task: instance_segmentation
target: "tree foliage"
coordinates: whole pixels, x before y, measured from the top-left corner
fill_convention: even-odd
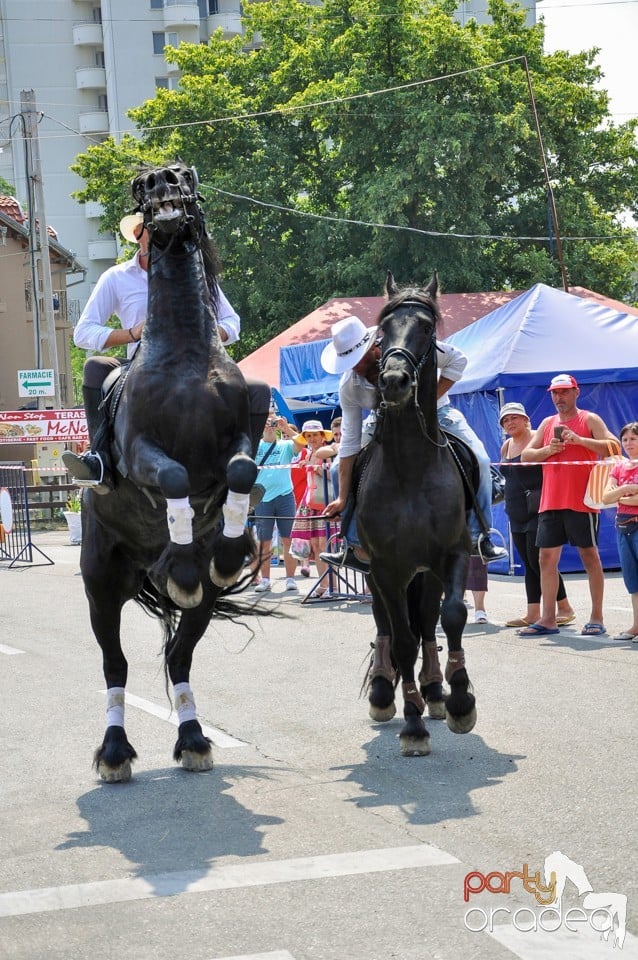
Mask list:
[[[73,168],[86,180],[80,200],[98,199],[106,206],[105,227],[113,228],[130,203],[127,184],[141,159],[156,163],[178,155],[198,167],[210,227],[224,264],[224,288],[243,317],[242,354],[250,350],[330,297],[378,294],[388,266],[400,280],[423,280],[436,267],[448,292],[526,288],[536,281],[561,286],[561,273],[548,219],[548,200],[530,93],[529,74],[562,236],[568,280],[622,299],[630,294],[638,249],[633,232],[622,223],[627,211],[637,212],[638,172],[635,122],[613,125],[594,52],[543,54],[543,24],[529,28],[518,6],[490,0],[491,25],[459,24],[454,18],[455,2],[438,0],[326,0],[320,7],[293,0],[243,3],[246,37],[259,37],[258,45],[214,36],[207,45],[184,44],[167,54],[182,70],[177,91],[158,90],[155,98],[130,111],[141,135],[90,147]]]

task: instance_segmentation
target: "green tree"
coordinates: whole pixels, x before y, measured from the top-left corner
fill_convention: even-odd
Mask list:
[[[607,94],[599,88],[595,52],[543,54],[543,25],[527,27],[521,10],[501,0],[490,0],[491,25],[458,24],[451,0],[368,0],[328,0],[320,7],[295,0],[244,3],[245,36],[260,34],[260,45],[248,50],[240,37],[225,42],[218,33],[206,46],[185,44],[168,54],[183,72],[177,91],[158,90],[156,97],[130,112],[141,134],[89,148],[73,168],[86,180],[80,199],[99,199],[107,210],[105,225],[112,228],[128,206],[127,183],[140,160],[156,161],[179,155],[198,166],[210,227],[224,263],[224,288],[243,317],[242,356],[329,297],[378,294],[388,266],[400,280],[423,280],[436,266],[447,291],[525,288],[538,280],[560,287],[561,270],[548,240],[548,202],[525,65],[531,79],[560,226],[569,280],[623,299],[632,292],[638,249],[633,231],[622,224],[626,211],[638,212],[636,121],[614,126],[610,119]]]
[[[0,195],[7,196],[15,196],[15,187],[11,184],[5,179],[0,175]]]

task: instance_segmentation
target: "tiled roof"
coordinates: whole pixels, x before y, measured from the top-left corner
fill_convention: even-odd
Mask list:
[[[25,221],[25,217],[19,202],[15,197],[0,196],[0,211],[15,220],[22,225]]]

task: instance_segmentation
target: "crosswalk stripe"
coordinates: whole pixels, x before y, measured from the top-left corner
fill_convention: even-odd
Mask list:
[[[313,880],[443,865],[458,864],[457,859],[433,846],[424,844],[397,848],[366,850],[330,855],[274,861],[261,861],[247,864],[211,865],[208,869],[174,872],[145,877],[127,878],[13,892],[0,894],[0,917],[5,917],[171,896],[186,893],[192,893]]]
[[[24,654],[24,651],[4,644],[0,644],[0,653],[11,656],[12,655]]]
[[[511,925],[496,926],[487,933],[521,960],[602,960],[606,957],[622,960],[638,960],[638,938],[629,933],[626,934],[622,950],[618,951],[612,946],[613,935],[608,942],[603,941],[601,935],[584,923],[579,923],[574,932],[570,932],[563,926],[554,931],[545,931],[541,930],[526,932]]]
[[[141,710],[175,726],[180,724],[176,713],[170,711],[168,706],[161,707],[147,700],[126,692],[125,697],[126,704]],[[216,747],[223,749],[235,749],[250,746],[245,742],[237,739],[214,727],[202,725],[203,734],[210,739]],[[101,694],[105,695],[105,691],[101,690]]]

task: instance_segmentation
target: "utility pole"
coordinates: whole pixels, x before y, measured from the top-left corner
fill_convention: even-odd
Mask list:
[[[26,170],[29,198],[30,241],[33,248],[32,258],[33,313],[35,354],[34,359],[35,368],[42,366],[41,355],[41,342],[46,341],[48,361],[54,375],[54,389],[53,404],[55,409],[60,409],[61,403],[55,322],[48,236],[38,134],[38,121],[39,113],[36,108],[34,90],[22,90],[21,95],[21,111],[24,121],[24,136],[26,143]],[[42,410],[42,398],[38,398],[38,408]],[[41,326],[44,321],[44,332]]]

